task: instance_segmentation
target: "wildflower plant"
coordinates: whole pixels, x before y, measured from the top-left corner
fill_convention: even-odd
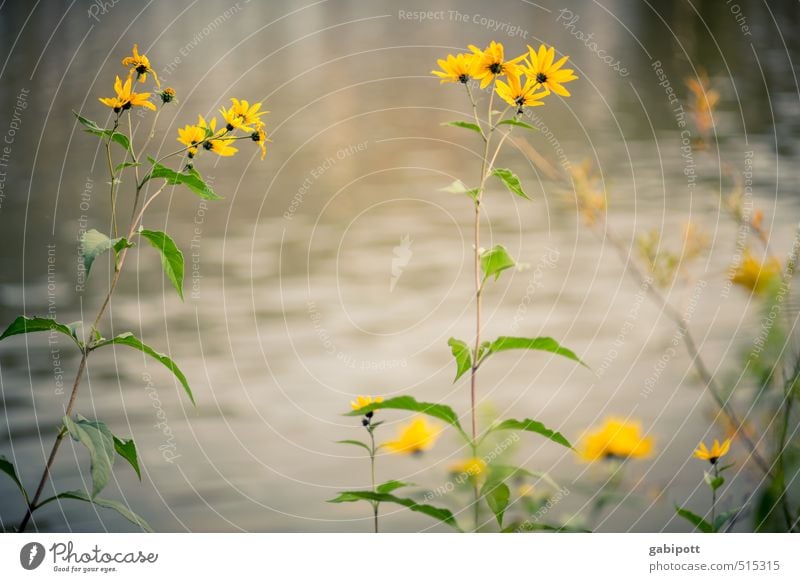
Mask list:
[[[134,44],[132,54],[121,61],[128,72],[126,79],[116,76],[112,96],[99,97],[99,102],[110,110],[110,128],[99,124],[75,112],[75,117],[86,133],[96,136],[101,142],[105,155],[109,177],[109,234],[96,229],[87,230],[80,242],[79,250],[87,278],[100,257],[108,253],[111,270],[109,285],[93,319],[65,324],[48,317],[18,316],[0,336],[1,341],[16,335],[48,331],[68,337],[80,354],[71,393],[40,479],[32,493],[21,480],[13,464],[0,455],[0,470],[15,482],[24,501],[23,514],[16,531],[25,531],[35,511],[54,501],[78,500],[116,511],[142,529],[151,530],[146,521],[121,502],[99,497],[111,478],[114,462],[117,457],[128,463],[141,481],[139,457],[135,441],[117,435],[101,420],[87,418],[76,412],[80,387],[92,353],[109,346],[125,346],[139,351],[160,363],[174,375],[194,405],[195,400],[187,378],[176,362],[129,332],[106,338],[103,334],[103,320],[119,283],[131,248],[145,242],[159,253],[164,273],[182,300],[185,265],[182,251],[166,232],[145,228],[145,214],[168,187],[181,186],[200,198],[211,201],[221,199],[195,169],[195,162],[201,155],[213,153],[220,156],[231,156],[239,150],[232,145],[239,140],[255,141],[264,153],[266,137],[260,104],[232,98],[231,107],[220,110],[226,124],[216,128],[216,117],[207,122],[201,115],[197,124],[179,129],[177,139],[182,147],[156,158],[146,155],[161,109],[177,101],[175,90],[169,87],[162,89],[149,59]],[[52,482],[52,469],[61,444],[67,436],[86,446],[90,460],[91,487],[87,490],[58,491],[43,499],[46,485]],[[152,127],[139,148],[134,142],[131,114],[137,108],[155,111]],[[142,90],[150,74],[157,85],[156,101],[151,92]],[[127,228],[120,228],[121,203],[128,205],[123,211],[130,216]],[[133,190],[123,197],[120,187],[129,182]]]
[[[710,449],[701,441],[693,454],[694,458],[710,463],[711,471],[704,471],[704,481],[711,493],[711,505],[708,519],[682,507],[676,507],[676,514],[689,522],[699,531],[706,533],[717,533],[732,525],[736,518],[741,512],[742,508],[738,507],[722,513],[718,513],[718,490],[725,484],[725,479],[722,473],[733,466],[733,464],[720,466],[720,459],[729,453],[731,445],[731,439],[725,439],[721,444],[715,439]]]
[[[483,151],[476,181],[468,186],[469,179],[457,180],[442,190],[460,195],[470,202],[473,214],[473,251],[471,259],[474,283],[475,334],[466,340],[451,338],[448,343],[456,366],[455,383],[468,374],[468,426],[462,426],[460,417],[453,408],[442,404],[422,401],[407,395],[371,403],[348,414],[359,417],[378,410],[400,410],[428,416],[449,426],[459,435],[469,452],[472,522],[472,530],[481,528],[480,509],[486,505],[502,530],[505,513],[512,501],[510,480],[525,469],[488,463],[482,460],[481,448],[489,436],[500,431],[526,431],[538,434],[560,445],[571,448],[570,442],[560,433],[531,418],[499,420],[482,429],[478,425],[476,410],[479,394],[478,371],[499,353],[511,350],[545,351],[583,364],[576,354],[550,337],[521,337],[503,336],[488,340],[484,338],[481,308],[483,296],[500,277],[518,265],[504,245],[497,244],[485,249],[481,246],[481,227],[483,208],[488,200],[490,180],[498,180],[512,195],[530,201],[518,176],[511,170],[496,163],[513,130],[535,131],[534,127],[521,120],[526,108],[542,106],[551,95],[570,96],[564,85],[577,79],[572,70],[564,67],[569,57],[555,58],[555,48],[542,45],[537,49],[530,47],[522,54],[508,59],[503,44],[493,41],[484,50],[470,44],[468,52],[448,56],[438,61],[440,69],[431,72],[442,84],[453,83],[460,85],[471,108],[471,119],[447,122],[442,125],[464,129],[477,135]],[[462,529],[449,510],[419,504],[404,498],[400,504],[429,515],[457,529]],[[341,494],[334,502],[376,499],[374,491],[349,491]],[[490,93],[484,103],[478,101],[474,85]],[[405,434],[393,446],[404,441],[414,442],[416,437]],[[495,110],[498,99],[506,105],[501,112]],[[478,106],[485,106],[485,114],[481,116]],[[380,500],[398,503],[397,498]]]

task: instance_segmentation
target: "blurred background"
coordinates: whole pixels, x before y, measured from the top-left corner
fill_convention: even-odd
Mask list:
[[[727,289],[726,274],[735,249],[736,226],[719,211],[718,195],[730,188],[721,159],[742,174],[752,161],[753,205],[762,208],[775,250],[789,250],[798,213],[798,14],[795,0],[634,2],[425,1],[209,2],[204,0],[0,3],[0,127],[6,154],[0,202],[0,321],[3,327],[21,312],[72,322],[94,314],[108,282],[108,265],[98,263],[84,291],[76,294],[77,236],[82,226],[109,229],[104,151],[74,123],[73,110],[105,125],[110,113],[96,99],[111,94],[114,76],[135,42],[179,100],[160,114],[150,155],[176,150],[177,127],[214,113],[233,96],[266,103],[269,146],[265,162],[247,141],[233,159],[202,156],[196,166],[225,200],[206,203],[178,188],[152,207],[146,226],[169,231],[186,256],[186,301],[181,302],[162,275],[158,257],[149,249],[135,250],[102,331],[106,336],[129,330],[175,359],[188,376],[198,404],[193,408],[169,372],[126,347],[93,355],[77,411],[137,440],[144,483],[120,462],[105,496],[125,501],[160,531],[369,531],[371,515],[367,504],[327,504],[337,491],[369,486],[368,459],[334,441],[363,436],[358,419],[343,416],[355,394],[410,395],[468,410],[468,379],[454,383],[448,337],[471,338],[471,207],[464,197],[438,190],[454,180],[476,181],[479,145],[473,134],[439,124],[470,115],[463,89],[431,77],[437,58],[497,39],[512,56],[542,42],[569,56],[578,77],[567,100],[553,96],[528,120],[541,130],[524,138],[554,172],[533,163],[520,141],[507,149],[501,165],[516,170],[533,202],[513,198],[495,184],[487,194],[484,245],[501,243],[529,267],[492,285],[486,300],[486,335],[551,335],[577,352],[595,372],[543,354],[504,353],[481,370],[481,414],[536,418],[574,440],[609,414],[636,419],[656,443],[652,458],[630,463],[626,476],[632,498],[607,509],[596,525],[600,531],[686,531],[673,516],[673,505],[707,503],[700,462],[689,457],[699,440],[724,436],[681,345],[662,367],[675,328],[628,277],[616,253],[585,228],[558,177],[587,158],[598,168],[609,197],[608,221],[629,246],[638,232],[662,228],[665,240],[678,245],[689,219],[709,232],[711,247],[694,274],[706,283],[690,322],[712,367],[722,376],[750,342],[760,314],[745,292]],[[69,385],[79,358],[64,339],[51,346],[45,333],[0,342],[0,452],[15,462],[26,485],[37,482],[70,388],[59,386],[57,359]],[[514,452],[518,464],[549,473],[573,492],[551,510],[555,520],[586,508],[596,470],[544,439],[522,436]],[[692,152],[696,181],[689,174],[669,88],[686,105],[685,79],[703,70],[721,95],[712,150]],[[447,430],[432,451],[419,458],[379,457],[378,479],[396,478],[433,488],[445,481],[448,466],[467,454]],[[57,531],[129,531],[133,527],[117,515],[72,501],[36,514],[38,528]],[[84,487],[89,476],[87,454],[77,443],[67,442],[53,471],[58,490]],[[423,516],[385,508],[384,530],[416,531],[441,529]],[[19,499],[11,481],[0,480],[0,518],[5,526],[19,518]],[[667,293],[679,310],[692,298],[693,282],[677,282]],[[729,498],[740,502],[757,477],[738,471]],[[386,412],[378,439],[392,439],[404,415]],[[139,144],[153,119],[134,116]],[[409,13],[439,11],[422,21]]]

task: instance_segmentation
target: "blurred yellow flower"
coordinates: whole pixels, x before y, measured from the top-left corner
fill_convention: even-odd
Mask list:
[[[156,73],[152,68],[149,60],[147,56],[139,54],[138,49],[138,45],[134,43],[133,47],[132,56],[125,57],[122,61],[123,66],[130,68],[129,78],[133,76],[134,72],[137,74],[137,79],[142,82],[146,81],[147,73],[151,73],[155,80],[157,86],[160,87],[160,83]]]
[[[504,75],[517,75],[521,74],[521,67],[518,63],[524,59],[525,55],[506,61],[504,54],[504,48],[502,44],[492,41],[486,49],[482,50],[474,45],[469,45],[469,49],[473,51],[472,59],[474,59],[473,74],[474,78],[481,81],[480,87],[483,89],[491,83],[496,77]]]
[[[731,443],[731,439],[727,439],[721,444],[715,439],[710,450],[706,446],[703,442],[700,442],[696,450],[694,451],[693,456],[701,460],[709,461],[712,465],[716,464],[718,460],[729,452]]]
[[[533,78],[527,77],[523,86],[519,75],[508,75],[508,83],[500,80],[496,84],[496,93],[509,105],[518,107],[518,113],[522,112],[524,106],[534,107],[544,105],[543,98],[550,94],[547,89],[536,94],[536,89],[539,85]]]
[[[729,279],[734,283],[752,291],[753,293],[758,294],[763,292],[780,281],[782,268],[779,260],[774,257],[769,257],[762,262],[757,259],[749,249],[744,251],[741,261],[734,272]]]
[[[440,430],[429,424],[425,418],[420,416],[414,418],[411,422],[400,429],[397,440],[384,443],[384,446],[391,452],[395,454],[419,454],[432,448],[439,435]]]
[[[707,74],[705,70],[701,69],[698,73],[697,78],[689,77],[685,80],[687,86],[692,95],[692,99],[689,108],[694,117],[696,126],[703,139],[707,139],[713,126],[713,112],[720,99],[720,93],[712,88]]]
[[[188,147],[188,155],[190,159],[195,156],[197,152],[197,147],[206,137],[206,132],[205,128],[195,125],[187,125],[183,128],[179,128],[178,131],[179,136],[176,140]]]
[[[379,403],[383,402],[383,397],[378,397],[364,396],[358,395],[356,399],[350,402],[351,408],[354,410],[358,410],[367,406],[373,403]]]
[[[174,89],[170,87],[168,87],[157,93],[161,98],[164,104],[172,102],[176,100],[176,93]]]
[[[233,156],[239,150],[228,143],[232,140],[228,138],[220,138],[225,133],[223,132],[215,139],[207,138],[203,145],[204,149],[211,151],[223,157]],[[204,129],[208,135],[216,135],[216,117],[212,118],[210,123],[207,123],[203,116],[199,116],[198,126]]]
[[[253,132],[257,126],[263,123],[260,118],[267,111],[259,111],[262,105],[260,102],[250,105],[247,100],[239,100],[235,98],[231,98],[232,105],[228,108],[222,108],[219,110],[226,123],[228,131],[232,131],[235,129],[240,129],[247,132]]]
[[[463,474],[472,477],[478,477],[486,471],[487,465],[483,459],[476,457],[471,457],[455,463],[450,466],[449,471],[452,474],[459,475]]]
[[[641,435],[641,425],[637,422],[631,422],[612,417],[605,420],[602,427],[588,434],[584,437],[578,452],[584,460],[591,461],[606,459],[633,459],[649,457],[653,450],[653,438]]]
[[[537,51],[529,45],[529,52],[527,65],[525,73],[543,87],[559,95],[567,97],[571,94],[562,84],[578,79],[572,69],[561,69],[568,59],[566,55],[554,63],[555,53],[554,47],[547,48],[543,43]]]
[[[114,85],[116,96],[111,98],[99,98],[99,101],[105,105],[112,108],[115,113],[119,113],[124,110],[130,109],[133,106],[141,106],[153,110],[157,109],[155,105],[149,101],[150,93],[136,93],[132,91],[132,79],[127,79],[124,85],[118,75]]]
[[[473,71],[476,61],[473,54],[465,53],[455,55],[449,54],[446,59],[438,59],[437,62],[441,70],[439,71],[431,71],[432,74],[440,77],[440,83],[455,82],[466,83],[474,76]]]
[[[251,139],[259,144],[261,151],[261,160],[263,160],[266,154],[266,145],[267,139],[263,124],[259,124],[256,128],[251,135]]]
[[[607,206],[607,199],[601,177],[593,168],[591,160],[587,159],[580,164],[571,166],[569,170],[574,190],[574,200],[583,219],[588,226],[592,226],[603,219]]]

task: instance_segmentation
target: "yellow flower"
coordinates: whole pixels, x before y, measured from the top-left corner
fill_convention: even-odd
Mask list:
[[[397,440],[384,443],[384,446],[391,452],[395,454],[408,454],[412,455],[421,453],[430,449],[435,443],[438,437],[440,431],[428,423],[426,419],[420,416],[415,418],[408,424],[401,428]]]
[[[483,459],[476,457],[471,457],[455,463],[450,466],[449,471],[451,474],[458,475],[466,475],[470,477],[478,477],[486,471],[487,465]]]
[[[474,45],[468,45],[473,52],[472,58],[474,59],[473,70],[473,77],[481,81],[480,87],[483,89],[491,83],[497,77],[503,75],[519,75],[521,72],[521,66],[517,64],[525,58],[525,54],[506,62],[504,55],[504,48],[502,44],[492,41],[486,49],[482,50]]]
[[[176,101],[176,93],[174,89],[170,87],[168,87],[161,91],[157,93],[161,98],[164,104]]]
[[[543,43],[536,52],[529,44],[529,60],[524,73],[530,77],[535,79],[538,84],[559,95],[567,97],[571,95],[562,84],[578,78],[572,69],[561,69],[568,59],[566,55],[554,63],[555,52],[554,47],[547,48]]]
[[[767,258],[764,262],[760,262],[752,253],[748,248],[744,253],[740,263],[730,278],[732,282],[752,291],[753,293],[758,294],[763,292],[780,280],[781,276],[781,265],[779,260],[774,257]]]
[[[188,147],[188,156],[191,158],[195,156],[197,152],[197,145],[201,143],[206,137],[206,132],[205,128],[195,125],[186,125],[183,129],[179,128],[178,131],[179,136],[176,140]]]
[[[147,73],[152,73],[158,87],[161,87],[156,73],[152,68],[149,60],[147,56],[138,54],[138,45],[134,43],[133,47],[132,56],[125,57],[122,61],[122,65],[130,68],[129,76],[132,77],[135,71],[137,75],[137,79],[142,82],[146,81]]]
[[[235,98],[231,98],[232,106],[229,108],[220,108],[220,112],[226,122],[228,131],[232,131],[238,129],[249,132],[253,132],[255,128],[264,123],[259,118],[267,111],[259,111],[262,105],[260,102],[251,105],[245,100],[239,100]]]
[[[358,410],[367,406],[373,403],[381,403],[384,399],[380,397],[363,396],[359,395],[355,400],[350,402],[351,408],[354,410]]]
[[[203,144],[204,149],[211,151],[223,157],[233,156],[239,150],[230,144],[230,138],[221,138],[225,131],[214,139],[206,139]],[[199,116],[198,126],[203,129],[207,135],[215,135],[217,118],[212,118],[210,123],[207,123],[203,116]]]
[[[110,98],[99,98],[100,102],[112,108],[115,113],[120,113],[120,111],[129,109],[133,106],[140,106],[155,110],[156,106],[148,100],[151,93],[136,93],[132,91],[132,81],[129,77],[124,84],[117,75],[114,87],[117,96]]]
[[[653,437],[644,437],[641,433],[641,425],[637,422],[629,422],[616,418],[608,418],[602,427],[597,430],[586,435],[579,449],[579,454],[584,460],[591,461],[606,459],[615,459],[644,458],[650,455],[653,449]]]
[[[710,451],[703,442],[700,442],[696,450],[694,451],[693,456],[699,459],[708,461],[713,465],[715,465],[719,459],[728,453],[730,449],[731,440],[727,439],[721,444],[715,439]]]
[[[263,160],[266,154],[266,142],[269,141],[266,136],[266,133],[263,124],[259,124],[256,128],[251,135],[251,139],[259,144],[261,151],[261,160]],[[381,400],[376,400],[376,402],[380,402]]]
[[[499,80],[496,84],[496,92],[502,99],[510,105],[518,107],[518,113],[522,112],[524,106],[529,106],[531,107],[544,105],[543,98],[549,95],[549,90],[545,89],[544,91],[537,93],[535,91],[539,84],[533,78],[527,77],[524,86],[521,83],[521,76],[508,74],[508,83]]]
[[[442,71],[431,71],[432,74],[441,78],[440,83],[454,82],[458,82],[466,84],[474,75],[473,70],[476,60],[473,54],[465,53],[461,53],[456,55],[449,54],[446,59],[438,59],[437,62]]]

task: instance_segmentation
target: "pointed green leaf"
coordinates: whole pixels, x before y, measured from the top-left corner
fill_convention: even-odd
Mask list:
[[[344,440],[336,441],[337,444],[348,444],[361,447],[371,453],[371,448],[365,443],[361,441],[349,439]]]
[[[187,380],[184,374],[173,360],[166,355],[158,352],[138,339],[131,332],[127,332],[110,339],[102,339],[91,346],[92,350],[108,345],[115,344],[125,345],[138,350],[152,357],[161,363],[172,372],[181,383],[194,406],[195,401]]]
[[[33,317],[19,316],[8,326],[0,337],[1,340],[14,335],[32,333],[46,331],[56,331],[68,336],[82,349],[82,344],[73,331],[68,325],[61,324],[50,318]]]
[[[735,508],[717,515],[714,521],[714,531],[720,532],[724,526],[741,512],[742,507],[737,507]]]
[[[4,456],[0,455],[0,470],[12,479],[17,486],[26,501],[26,504],[29,503],[29,497],[24,487],[18,477],[14,465]]]
[[[126,246],[131,246],[124,238],[118,238],[112,239],[95,229],[90,229],[83,234],[79,248],[83,261],[86,272],[86,276],[88,277],[91,267],[96,258],[108,250],[113,249],[117,252]]]
[[[403,410],[417,412],[442,420],[455,427],[462,435],[466,437],[455,412],[450,407],[445,405],[425,402],[419,402],[411,396],[401,396],[385,400],[379,403],[375,402],[369,405],[347,413],[347,416],[360,416],[372,411],[383,409]]]
[[[481,490],[481,495],[486,501],[496,518],[498,526],[502,528],[502,522],[505,511],[508,506],[510,498],[510,491],[508,486],[504,482],[494,483],[487,482]]]
[[[55,500],[67,499],[83,501],[108,509],[112,509],[134,524],[147,532],[153,531],[148,523],[122,503],[117,501],[90,496],[82,491],[68,491],[60,493],[41,502],[35,507],[37,509]]]
[[[457,365],[457,370],[454,382],[458,380],[461,376],[471,369],[472,364],[471,357],[471,353],[470,349],[464,341],[453,338],[448,339],[448,345],[450,346]]]
[[[482,270],[484,274],[484,280],[492,276],[498,281],[501,272],[517,265],[504,246],[500,245],[496,246],[483,252],[480,257],[480,262]]]
[[[502,336],[492,342],[488,348],[487,357],[491,354],[503,351],[518,349],[544,351],[553,353],[567,358],[577,362],[582,365],[586,366],[577,356],[574,352],[562,346],[555,339],[548,337],[543,337],[531,338]]]
[[[383,494],[390,493],[400,488],[410,486],[413,484],[395,480],[391,480],[377,486],[376,489],[377,493],[381,493]]]
[[[448,186],[440,189],[440,191],[452,193],[464,193],[474,200],[472,201],[477,201],[480,189],[476,188],[468,189],[460,180],[456,180]]]
[[[547,428],[540,422],[527,418],[522,420],[508,419],[493,427],[490,431],[511,430],[522,430],[539,434],[554,442],[562,445],[568,448],[572,448],[570,442],[559,432]]]
[[[699,530],[704,533],[712,533],[714,530],[713,526],[704,519],[689,510],[682,508],[676,506],[676,513],[694,525]]]
[[[462,128],[477,132],[477,133],[482,134],[482,130],[477,124],[469,122],[461,121],[451,121],[440,124],[443,126],[450,126]]]
[[[535,131],[539,131],[539,129],[527,123],[514,119],[509,119],[501,121],[497,125],[508,125],[517,127],[521,127],[527,129]]]
[[[520,524],[512,524],[502,530],[501,533],[512,533],[533,532],[544,531],[564,533],[592,533],[591,530],[568,526],[560,526],[543,523],[535,523],[528,521],[526,521]]]
[[[115,175],[119,173],[120,171],[125,169],[129,167],[137,167],[142,165],[141,163],[133,162],[125,162],[118,164],[114,169],[114,173]]]
[[[165,232],[142,229],[138,234],[150,242],[152,246],[158,250],[161,254],[161,259],[163,270],[175,288],[182,300],[184,299],[183,292],[184,262],[184,258],[183,254],[171,238]]]
[[[710,473],[708,471],[704,471],[704,480],[711,490],[715,491],[724,484],[725,480],[723,476],[719,476],[715,477]]]
[[[202,198],[208,200],[218,200],[222,199],[205,183],[199,173],[193,168],[185,170],[184,172],[178,172],[155,162],[153,158],[147,157],[153,166],[149,175],[145,180],[164,178],[169,185],[184,185],[190,189],[193,193]]]
[[[531,199],[524,193],[519,179],[511,170],[503,168],[497,168],[493,170],[492,175],[500,179],[511,193],[528,200]]]
[[[85,132],[101,137],[110,138],[132,154],[132,151],[128,137],[118,131],[113,131],[110,129],[105,129],[100,127],[94,122],[81,116],[77,112],[73,111],[73,113],[77,119],[84,127]]]
[[[137,449],[133,439],[121,439],[115,436],[113,438],[116,452],[124,459],[128,462],[135,471],[140,481],[141,481],[141,474],[139,465]]]
[[[78,414],[74,422],[68,415],[63,418],[64,425],[71,437],[85,446],[89,452],[91,461],[92,489],[92,497],[98,494],[107,484],[111,476],[115,452],[114,437],[105,424],[100,421],[90,421]]]
[[[361,500],[374,501],[384,503],[393,503],[406,507],[412,511],[421,513],[438,520],[460,531],[461,529],[458,524],[453,515],[449,510],[425,504],[421,504],[406,498],[399,498],[387,493],[380,493],[369,491],[346,491],[341,493],[335,498],[328,501],[332,503],[353,502]]]

